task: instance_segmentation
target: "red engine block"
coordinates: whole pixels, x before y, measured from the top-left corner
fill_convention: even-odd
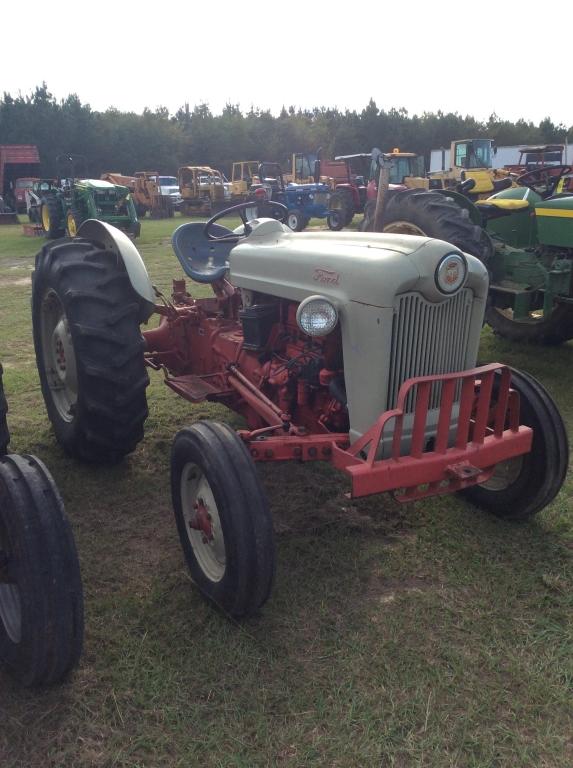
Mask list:
[[[194,402],[205,400],[222,402],[245,417],[251,431],[293,423],[311,433],[347,432],[348,418],[345,403],[341,340],[339,328],[327,337],[313,339],[302,333],[296,322],[297,303],[269,298],[271,312],[275,311],[277,320],[268,325],[261,320],[261,332],[256,334],[257,341],[251,344],[239,314],[240,303],[238,292],[227,283],[218,284],[214,298],[193,299],[186,293],[184,281],[174,281],[173,302],[158,308],[161,317],[159,327],[144,332],[147,362],[152,368],[164,370],[167,384],[184,397]],[[248,323],[258,323],[251,318]]]

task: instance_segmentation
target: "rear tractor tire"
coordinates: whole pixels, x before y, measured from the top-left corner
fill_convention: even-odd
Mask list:
[[[62,220],[60,203],[55,198],[49,197],[41,204],[40,216],[43,229],[46,236],[51,239],[62,237],[65,233],[64,223]]]
[[[493,246],[489,236],[482,227],[473,223],[467,215],[467,211],[440,193],[410,189],[396,192],[388,196],[385,204],[383,220],[383,232],[401,234],[423,236],[440,239],[457,247],[461,250],[475,256],[485,263],[493,253]],[[363,223],[364,231],[373,231],[375,204],[373,200],[368,206]]]
[[[366,202],[364,209],[364,215],[362,220],[359,225],[359,231],[370,232],[374,232],[374,221],[376,206],[376,199],[371,199]]]
[[[143,355],[144,344],[138,324],[149,316],[149,307],[133,291],[126,271],[116,254],[90,241],[78,239],[48,245],[37,255],[33,283],[32,310],[34,341],[38,371],[47,411],[58,441],[70,455],[91,462],[116,463],[133,450],[143,437],[143,426],[148,413],[145,390],[149,382]]]
[[[547,345],[558,345],[573,338],[573,307],[568,304],[561,304],[556,306],[548,317],[544,317],[542,310],[538,313],[533,312],[526,318],[515,320],[511,309],[502,309],[490,306],[486,311],[486,321],[496,334],[511,341]]]
[[[0,459],[0,661],[10,674],[27,686],[49,685],[61,681],[78,664],[83,642],[83,593],[76,547],[59,493],[46,467],[34,456],[9,454]]]
[[[248,450],[236,433],[228,425],[204,420],[180,431],[175,437],[171,455],[171,489],[177,527],[184,554],[193,579],[204,596],[228,614],[237,618],[252,615],[259,611],[270,595],[275,569],[275,552],[272,522],[265,493]]]
[[[341,231],[346,224],[348,213],[346,207],[346,197],[338,193],[333,193],[330,198],[330,209],[327,218],[327,225],[331,231]]]
[[[568,466],[568,440],[565,426],[556,405],[547,391],[537,380],[528,374],[512,369],[511,387],[520,394],[520,423],[533,428],[532,449],[529,453],[498,464],[489,480],[482,484],[465,489],[459,493],[473,504],[502,518],[517,521],[526,520],[545,508],[556,496],[564,482]],[[498,384],[494,379],[494,394]]]

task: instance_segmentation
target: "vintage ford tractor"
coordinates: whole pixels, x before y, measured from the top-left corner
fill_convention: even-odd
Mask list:
[[[552,165],[532,170],[517,178],[516,185],[502,190],[487,198],[473,202],[465,195],[452,190],[428,191],[413,190],[397,191],[388,186],[384,193],[379,224],[375,223],[376,201],[368,204],[361,227],[363,231],[379,231],[441,238],[480,258],[489,270],[490,285],[486,320],[496,333],[509,339],[544,344],[558,344],[573,338],[573,191],[569,191],[573,167],[565,165]],[[465,184],[470,185],[474,180],[468,179]]]
[[[2,382],[2,369],[0,365],[0,664],[23,684],[31,686],[52,684],[61,681],[76,665],[81,654],[83,638],[83,593],[78,559],[73,535],[56,485],[45,465],[36,456],[8,453],[9,436],[6,418],[7,405]]]
[[[193,578],[202,593],[234,617],[255,613],[269,597],[274,571],[273,525],[255,463],[282,461],[328,461],[349,477],[352,498],[389,491],[402,501],[458,491],[477,506],[509,519],[522,520],[540,511],[555,497],[565,478],[569,447],[562,419],[550,396],[534,378],[498,363],[475,367],[488,290],[487,270],[479,260],[442,241],[398,235],[317,232],[295,233],[277,219],[246,219],[253,203],[243,203],[213,217],[208,223],[185,223],[173,233],[173,248],[188,278],[213,289],[211,298],[192,298],[183,279],[175,280],[170,299],[154,291],[136,246],[122,233],[99,221],[84,222],[76,238],[46,245],[37,256],[33,292],[33,320],[36,355],[44,398],[57,438],[70,454],[88,461],[117,462],[141,441],[146,417],[147,367],[161,372],[168,387],[192,403],[210,401],[224,404],[244,417],[244,427],[237,432],[221,422],[201,421],[180,430],[174,440],[171,456],[172,497],[180,540]],[[242,215],[243,225],[233,232],[217,223],[227,212]],[[140,322],[157,321],[141,334]]]

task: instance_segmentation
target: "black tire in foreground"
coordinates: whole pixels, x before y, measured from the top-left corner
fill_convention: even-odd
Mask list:
[[[69,454],[85,461],[115,463],[132,451],[143,437],[143,426],[148,413],[145,390],[149,382],[143,355],[144,344],[139,326],[149,309],[133,290],[124,266],[116,254],[90,241],[75,239],[45,246],[37,256],[33,282],[32,310],[35,351],[43,396],[57,439]]]
[[[7,455],[0,459],[0,663],[15,677],[25,685],[31,686],[52,684],[61,681],[77,664],[81,654],[83,641],[83,593],[76,547],[60,496],[50,474],[42,462],[32,456]]]
[[[173,505],[180,540],[192,577],[204,596],[230,615],[237,618],[254,614],[261,608],[270,595],[275,569],[275,552],[272,521],[265,493],[249,452],[234,430],[223,423],[204,421],[182,430],[175,436],[171,456],[171,484]]]
[[[555,307],[549,316],[544,317],[542,312],[538,313],[531,313],[529,317],[516,319],[511,309],[505,310],[490,306],[486,311],[486,321],[497,335],[512,341],[548,345],[558,345],[573,338],[573,307],[568,304],[560,304]]]
[[[467,253],[474,255],[485,263],[494,251],[491,240],[483,228],[473,223],[465,210],[441,193],[412,189],[395,192],[389,195],[386,200],[383,219],[384,225],[382,232],[423,236],[440,239],[452,244]],[[373,212],[375,208],[369,207],[369,218],[364,221],[364,231],[373,231]]]
[[[560,414],[550,395],[536,379],[526,373],[512,369],[512,388],[518,392],[520,397],[520,423],[533,428],[533,445],[530,453],[497,465],[490,480],[483,484],[466,489],[459,493],[473,504],[500,517],[517,521],[525,520],[543,509],[554,499],[564,482],[568,466],[569,453],[566,429]],[[494,379],[494,394],[498,384]]]
[[[7,422],[7,418],[8,406],[3,387],[3,382],[2,377],[3,371],[1,363],[0,366],[0,456],[6,455],[10,438]]]

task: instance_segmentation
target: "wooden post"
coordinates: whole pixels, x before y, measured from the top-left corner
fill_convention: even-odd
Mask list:
[[[390,169],[392,161],[382,154],[377,158],[380,166],[380,172],[378,182],[377,199],[374,220],[373,232],[383,232],[383,226],[384,200],[389,184]]]

